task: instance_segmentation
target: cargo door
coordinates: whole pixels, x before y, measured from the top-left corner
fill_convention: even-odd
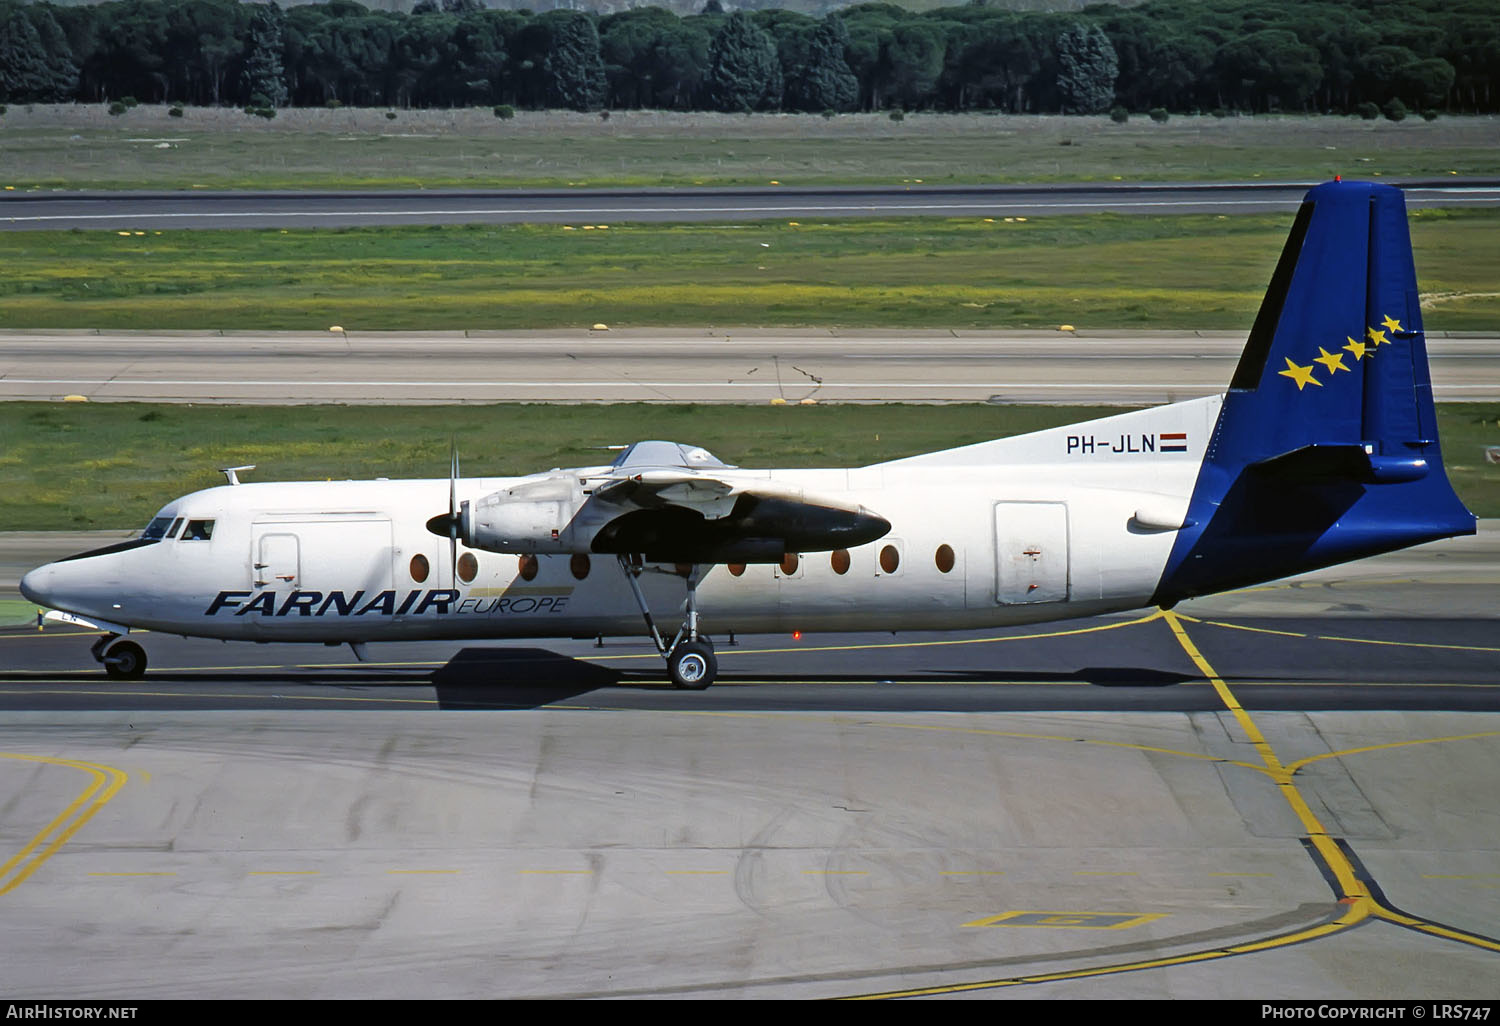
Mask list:
[[[1043,502],[998,502],[994,507],[997,582],[996,601],[1003,606],[1067,601],[1069,597],[1069,562],[1067,508],[1065,503]]]

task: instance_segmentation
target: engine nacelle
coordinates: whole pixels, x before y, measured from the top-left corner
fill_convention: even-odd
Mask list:
[[[523,482],[475,500],[461,503],[460,536],[465,546],[489,551],[520,554],[538,553],[542,554],[587,553],[592,531],[580,532],[575,520],[585,500],[580,483],[574,475],[558,475]]]

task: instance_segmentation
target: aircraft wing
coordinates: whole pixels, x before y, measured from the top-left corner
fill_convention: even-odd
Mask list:
[[[608,477],[603,484],[593,489],[593,498],[596,502],[650,509],[676,506],[699,512],[705,519],[716,520],[731,512],[737,496],[744,493],[743,487],[717,476],[670,468],[662,468]]]
[[[763,477],[745,478],[729,473],[714,473],[674,468],[657,468],[615,475],[594,490],[590,502],[596,515],[606,509],[615,514],[599,528],[590,541],[590,551],[641,555],[653,562],[696,563],[721,562],[779,562],[789,552],[826,551],[870,542],[889,532],[889,522],[861,505],[839,497],[807,494],[803,489]]]

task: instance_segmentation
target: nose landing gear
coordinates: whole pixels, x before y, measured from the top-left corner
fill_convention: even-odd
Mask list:
[[[140,679],[144,674],[149,663],[144,649],[137,643],[126,640],[117,640],[119,635],[107,634],[100,638],[92,647],[91,651],[95,659],[103,665],[108,676],[117,679]]]

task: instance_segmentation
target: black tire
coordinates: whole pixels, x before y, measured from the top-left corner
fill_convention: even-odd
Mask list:
[[[144,675],[148,662],[146,654],[140,645],[129,641],[121,641],[109,647],[105,653],[103,661],[107,675],[117,679],[139,679]]]
[[[668,656],[668,666],[673,686],[680,689],[703,690],[713,684],[717,671],[717,663],[711,643],[700,640],[681,642]]]

